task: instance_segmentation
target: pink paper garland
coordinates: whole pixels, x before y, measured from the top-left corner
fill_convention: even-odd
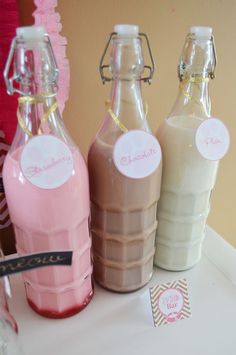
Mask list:
[[[61,115],[63,111],[65,106],[65,102],[67,101],[69,96],[69,92],[70,74],[69,61],[66,57],[66,50],[67,40],[59,34],[62,28],[61,17],[59,13],[55,12],[55,8],[58,4],[58,0],[33,0],[37,8],[34,12],[33,15],[35,19],[35,25],[43,26],[50,37],[50,38],[54,52],[59,70],[59,79],[58,83],[59,89],[57,96],[58,105]]]

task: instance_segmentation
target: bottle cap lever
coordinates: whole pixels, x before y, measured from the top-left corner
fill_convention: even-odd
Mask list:
[[[9,73],[12,62],[13,57],[16,46],[17,40],[19,37],[17,36],[15,37],[14,37],[11,44],[9,53],[4,70],[3,74],[5,82],[7,89],[7,93],[12,96],[15,92],[20,94],[21,95],[25,96],[25,95],[29,96],[33,96],[28,93],[23,92],[18,88],[14,86],[14,81],[18,81],[16,80],[19,79],[17,74],[13,72],[13,76],[9,78]],[[54,56],[50,39],[48,35],[44,33],[44,37],[48,43],[51,53],[54,68],[55,74],[54,83],[56,87],[56,84],[59,76],[59,72],[55,57]],[[19,31],[20,28],[17,29],[17,34],[18,34],[22,33]],[[55,96],[55,94],[51,95],[48,96]]]
[[[100,62],[99,66],[99,70],[103,85],[107,81],[112,81],[112,77],[109,77],[104,74],[104,70],[105,68],[109,68],[110,66],[106,64],[103,64],[104,59],[106,55],[108,48],[113,37],[117,35],[117,32],[112,32],[109,37],[104,49]],[[149,75],[146,77],[141,78],[142,81],[147,82],[148,82],[150,85],[156,68],[156,67],[151,50],[150,44],[149,41],[147,34],[143,33],[138,33],[139,36],[145,38],[147,45],[149,54],[151,61],[151,66],[147,65],[144,65],[144,69],[145,68],[149,70]]]
[[[212,34],[212,30],[211,28],[197,27],[192,27],[191,29],[191,33],[189,34],[188,35],[186,40],[193,35],[195,35],[199,36],[199,32],[201,36],[202,35],[203,38],[210,40],[212,44],[213,58],[212,69],[209,73],[208,76],[212,79],[213,79],[215,78],[215,74],[217,62],[217,58],[215,44],[214,37]],[[180,81],[183,81],[185,68],[183,64],[184,63],[182,63],[178,65],[178,77]],[[193,30],[197,29],[200,31],[195,31]],[[205,30],[205,31],[202,30],[206,29]]]

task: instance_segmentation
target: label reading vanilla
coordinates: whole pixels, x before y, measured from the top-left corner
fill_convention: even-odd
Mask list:
[[[196,132],[195,140],[196,146],[200,154],[206,159],[216,161],[214,160],[219,160],[223,158],[227,152],[229,147],[230,139],[228,131],[226,127],[222,121],[218,119],[214,118],[210,118],[203,121],[198,128]]]

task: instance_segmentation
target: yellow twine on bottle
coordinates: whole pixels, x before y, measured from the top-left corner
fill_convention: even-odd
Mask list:
[[[20,113],[19,106],[26,103],[32,104],[39,103],[44,103],[46,98],[45,96],[39,97],[23,96],[18,99],[19,105],[17,110],[17,114],[18,122],[21,128],[30,138],[33,137],[33,134],[28,127],[25,122]],[[40,125],[38,129],[38,135],[41,131],[41,127],[43,123],[47,122],[50,115],[57,109],[58,105],[56,101],[49,107],[49,108],[46,113],[44,113],[43,117],[42,117]]]
[[[193,99],[193,96],[184,91],[184,85],[188,83],[199,84],[205,82],[209,82],[209,78],[207,78],[199,76],[190,76],[180,82],[179,87],[180,90],[183,91],[184,96],[191,100]]]
[[[123,124],[121,122],[118,117],[117,117],[113,111],[110,106],[110,102],[108,99],[105,103],[106,107],[108,108],[108,112],[114,121],[115,123],[120,129],[123,133],[127,133],[128,131],[127,127]],[[147,116],[148,110],[148,105],[146,102],[145,106],[146,110],[145,111],[145,116]]]

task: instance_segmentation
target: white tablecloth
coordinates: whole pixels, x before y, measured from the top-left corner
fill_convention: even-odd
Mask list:
[[[148,286],[136,292],[128,294],[118,294],[109,292],[96,285],[94,297],[88,306],[80,313],[70,318],[59,320],[52,320],[41,317],[32,311],[26,302],[22,280],[20,275],[16,275],[11,278],[13,297],[10,303],[10,308],[19,325],[19,336],[25,355],[141,355],[166,355],[170,354],[181,355],[236,355],[236,250],[227,243],[216,233],[212,229],[208,228],[201,262],[194,268],[185,272],[169,272],[155,268],[153,277]],[[148,296],[148,287],[183,278],[187,279],[189,289],[192,317],[175,323],[155,328],[153,324]]]

